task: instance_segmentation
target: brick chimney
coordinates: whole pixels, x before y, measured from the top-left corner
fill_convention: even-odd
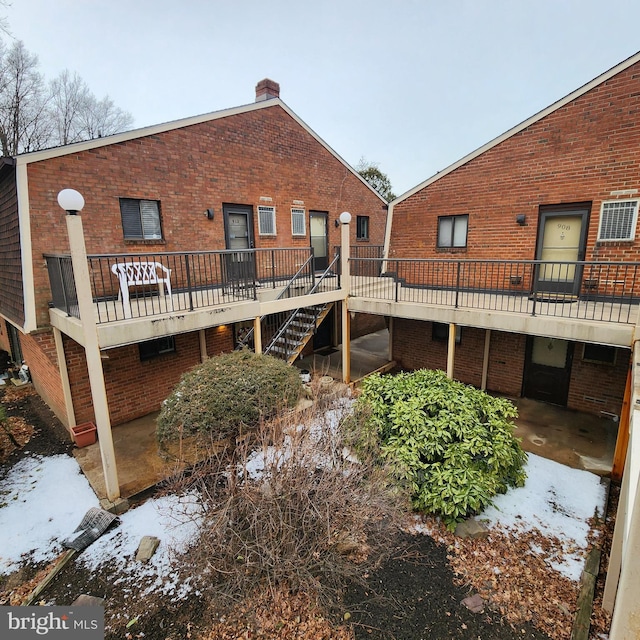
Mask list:
[[[275,98],[279,98],[280,87],[278,83],[269,79],[262,79],[256,86],[256,102],[264,101]]]

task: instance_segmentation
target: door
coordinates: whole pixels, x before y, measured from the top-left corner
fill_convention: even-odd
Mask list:
[[[255,257],[253,253],[247,250],[254,248],[253,236],[252,232],[253,228],[252,210],[250,206],[238,205],[223,205],[226,249],[235,251],[225,256],[225,265],[226,269],[225,278],[232,288],[248,286],[253,284],[255,277]]]
[[[574,343],[563,340],[545,337],[529,336],[527,340],[523,389],[523,396],[563,406],[567,405],[568,394]]]
[[[328,232],[327,221],[328,215],[326,212],[310,211],[310,234],[311,246],[314,252],[314,271],[325,271],[329,265],[328,258],[329,253],[328,248]]]
[[[536,259],[550,263],[537,266],[535,288],[536,292],[557,294],[559,296],[578,296],[582,272],[582,267],[571,263],[584,260],[587,233],[589,208],[577,208],[541,207],[540,211]]]

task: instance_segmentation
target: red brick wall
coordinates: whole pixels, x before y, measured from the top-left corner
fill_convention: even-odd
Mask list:
[[[11,353],[8,335],[6,327],[6,321],[2,318],[0,318],[0,348],[10,354]]]
[[[394,210],[391,239],[391,255],[399,257],[456,257],[474,259],[534,259],[535,253],[539,206],[566,203],[592,202],[586,259],[639,260],[640,246],[637,240],[633,242],[595,244],[602,201],[639,196],[611,195],[613,191],[640,187],[640,119],[640,63],[620,73],[603,84],[494,147],[398,204]],[[469,214],[468,245],[466,249],[436,249],[438,215]],[[527,226],[518,226],[515,221],[516,214],[526,214]]]
[[[353,339],[387,328],[387,321],[385,316],[361,313],[356,313],[354,318],[351,319],[350,330],[350,338]]]
[[[618,348],[615,366],[587,362],[582,359],[583,343],[575,343],[567,406],[572,409],[598,415],[602,410],[620,415],[629,362],[630,351]],[[408,370],[423,368],[447,370],[447,341],[432,340],[432,323],[396,318],[394,322],[393,343],[393,357],[401,368]],[[520,397],[522,392],[525,355],[526,336],[521,334],[492,331],[491,336],[487,382],[487,390],[513,397]],[[454,378],[477,387],[481,387],[485,330],[462,326],[461,342],[456,345],[454,369]]]
[[[108,350],[108,359],[102,360],[112,427],[159,410],[162,402],[171,392],[180,379],[181,375],[201,362],[199,333],[195,332],[175,336],[176,353],[165,354],[149,360],[141,361],[137,344]],[[81,346],[65,337],[65,350],[77,423],[95,420],[84,351]],[[210,357],[233,348],[231,327],[226,326],[206,329],[207,352]]]
[[[571,374],[568,403],[570,408],[599,415],[603,410],[620,416],[629,365],[631,351],[623,349],[616,349],[616,360],[614,365],[606,365],[589,362],[582,360],[583,350],[583,345],[578,342],[575,346]]]
[[[72,187],[83,193],[86,203],[82,216],[88,254],[109,253],[216,250],[225,248],[222,206],[226,203],[251,205],[254,210],[254,236],[257,247],[306,247],[310,246],[308,216],[311,210],[328,211],[329,247],[340,243],[340,229],[334,226],[335,220],[344,209],[352,212],[351,239],[355,244],[355,215],[370,215],[370,244],[383,244],[386,220],[385,203],[320,144],[277,104],[269,107],[147,137],[31,164],[28,169],[34,273],[39,326],[48,325],[47,303],[51,296],[42,253],[68,252],[65,214],[56,203],[57,193],[62,187]],[[159,200],[164,240],[157,242],[132,242],[123,240],[119,197]],[[275,205],[277,238],[258,236],[256,208],[261,204]],[[291,210],[294,200],[303,201],[307,217],[306,238],[293,237],[291,233]],[[207,208],[214,208],[214,220],[208,220],[204,213]],[[262,196],[272,198],[268,203],[259,201]]]
[[[432,323],[421,321],[396,318],[393,325],[393,358],[403,369],[412,370],[420,368],[439,369],[446,371],[448,340],[432,340]],[[524,336],[493,331],[491,335],[487,381],[487,389],[511,396],[519,396],[522,388],[522,374],[524,362]],[[485,330],[471,327],[461,327],[461,341],[456,346],[454,365],[454,378],[468,384],[480,387],[482,382],[482,363],[484,351]]]
[[[24,360],[28,367],[34,387],[41,397],[63,424],[67,424],[65,405],[53,334],[52,330],[45,330],[26,335],[20,333],[20,339]]]

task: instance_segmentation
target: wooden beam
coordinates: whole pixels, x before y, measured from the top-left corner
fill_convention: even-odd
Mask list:
[[[612,480],[619,482],[622,478],[629,440],[630,424],[630,411],[632,387],[632,375],[633,371],[632,367],[633,359],[633,355],[630,360],[620,418],[618,426],[618,431],[611,475]]]

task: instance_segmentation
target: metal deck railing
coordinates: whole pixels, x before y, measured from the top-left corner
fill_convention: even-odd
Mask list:
[[[276,248],[233,251],[144,253],[87,255],[93,300],[96,307],[96,320],[98,324],[117,321],[127,318],[140,318],[172,312],[185,312],[237,302],[255,300],[259,288],[277,288],[285,285],[302,266],[309,263],[312,253],[310,248]],[[79,317],[76,289],[70,255],[45,255],[52,294],[50,305],[74,317]],[[130,309],[123,310],[122,284],[113,270],[114,264],[143,263],[158,263],[169,270],[171,296],[165,295],[156,282],[139,283],[128,287]]]
[[[388,259],[351,258],[352,272],[351,296],[404,303],[421,304],[480,310],[620,323],[635,323],[640,299],[639,263],[615,262],[570,262],[486,260]],[[376,272],[381,263],[380,276],[368,275]]]

